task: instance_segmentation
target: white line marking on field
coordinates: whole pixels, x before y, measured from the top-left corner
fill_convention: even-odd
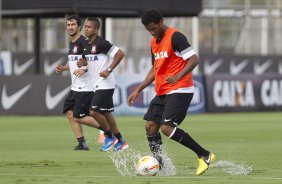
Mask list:
[[[230,178],[230,176],[222,177],[204,176],[197,177],[197,176],[169,176],[151,177],[147,177],[141,176],[134,179],[141,179],[143,178],[146,179],[150,178],[151,179],[159,179],[163,178],[168,179],[240,179],[241,181],[242,177],[242,176],[237,177],[235,176]],[[8,173],[6,174],[0,174],[0,176],[21,176],[40,177],[63,177],[82,178],[107,178],[112,177],[110,178],[117,177],[123,177],[121,176],[111,176],[107,175],[103,176],[86,176],[88,175],[80,176],[61,175],[43,175],[25,174]],[[246,179],[257,180],[282,180],[282,178],[274,177],[275,178],[267,177],[251,177],[245,176]]]

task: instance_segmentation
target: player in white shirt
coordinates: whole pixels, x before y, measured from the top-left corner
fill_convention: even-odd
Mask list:
[[[71,15],[66,18],[67,30],[69,34],[71,40],[69,44],[68,60],[68,64],[64,66],[60,65],[60,64],[56,66],[56,73],[61,73],[64,71],[70,71],[72,84],[71,85],[71,90],[64,103],[64,107],[63,111],[66,115],[70,123],[72,129],[76,138],[77,138],[78,144],[74,149],[77,150],[89,150],[87,145],[83,134],[83,130],[81,124],[77,120],[84,117],[89,114],[89,109],[90,105],[93,95],[93,86],[92,79],[93,77],[91,72],[87,72],[88,69],[85,67],[78,67],[77,62],[81,59],[84,47],[87,42],[85,37],[80,34],[81,22],[81,18],[75,15]],[[93,119],[86,125],[97,128],[100,128],[100,125]]]
[[[87,63],[89,70],[94,71],[92,80],[94,89],[94,95],[91,103],[90,110],[90,115],[98,122],[105,133],[105,141],[103,145],[100,150],[105,151],[110,150],[114,146],[115,151],[119,151],[127,148],[128,146],[127,142],[123,138],[118,128],[114,116],[110,113],[114,111],[113,99],[113,95],[115,87],[115,80],[114,75],[112,72],[114,68],[118,65],[124,56],[123,51],[98,35],[98,33],[100,26],[100,21],[96,18],[88,18],[84,24],[85,32],[85,36],[88,37],[88,42],[84,49],[84,53]],[[80,120],[85,120],[90,117],[85,117]]]

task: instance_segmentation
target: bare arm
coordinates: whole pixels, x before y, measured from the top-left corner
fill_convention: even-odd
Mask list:
[[[67,64],[63,66],[60,64],[57,65],[55,71],[56,69],[56,73],[62,73],[64,71],[68,71],[69,69],[69,65]]]
[[[122,60],[124,56],[124,53],[120,48],[115,55],[113,59],[113,61],[109,67],[110,68],[113,70],[120,62]]]
[[[148,73],[144,81],[129,95],[128,100],[128,105],[131,106],[134,102],[134,101],[138,96],[141,91],[148,86],[153,82],[155,78],[154,79],[154,75],[153,66]]]
[[[115,55],[114,54],[113,60],[110,66],[109,67],[111,70],[111,71],[105,70],[100,73],[100,76],[105,78],[108,77],[111,72],[120,62],[123,58],[124,56],[124,54],[122,50],[120,48]]]
[[[183,77],[189,73],[193,71],[192,70],[199,64],[199,61],[197,55],[194,55],[190,57],[189,60],[185,61],[188,63],[185,66],[180,72],[173,76],[169,76],[166,80],[168,83],[173,84],[175,83]]]

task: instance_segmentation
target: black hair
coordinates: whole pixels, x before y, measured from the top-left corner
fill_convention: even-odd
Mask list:
[[[73,19],[74,21],[75,19],[79,28],[81,25],[81,18],[77,15],[70,15],[66,17],[66,20],[69,21]]]
[[[91,22],[96,23],[96,27],[99,28],[100,28],[100,22],[98,18],[93,17],[89,17],[88,16],[87,21],[93,21]]]
[[[159,10],[153,9],[149,10],[146,10],[143,14],[141,18],[141,21],[143,25],[147,25],[153,22],[154,23],[158,24],[163,18],[163,17],[162,13]]]

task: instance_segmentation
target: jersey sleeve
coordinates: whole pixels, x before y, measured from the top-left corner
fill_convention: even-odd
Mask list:
[[[112,58],[113,58],[119,49],[117,46],[113,45],[108,41],[106,40],[104,40],[102,41],[100,47],[101,45],[101,52],[108,55]]]
[[[189,59],[192,56],[196,54],[192,47],[189,43],[187,39],[183,34],[179,32],[175,32],[172,36],[171,40],[172,44],[172,47],[174,51],[178,56],[183,58],[185,60]]]

